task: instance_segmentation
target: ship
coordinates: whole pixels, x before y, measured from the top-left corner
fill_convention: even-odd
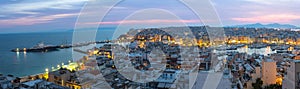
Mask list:
[[[68,48],[77,47],[87,46],[91,44],[103,44],[112,42],[110,40],[106,40],[104,41],[88,42],[84,43],[70,44],[54,45],[46,45],[43,43],[42,42],[37,44],[37,45],[31,48],[17,48],[10,50],[13,52],[45,52],[54,51],[58,51],[60,49],[64,49]]]
[[[22,48],[24,49],[17,48],[10,51],[14,52],[47,52],[54,51],[58,51],[58,48],[61,48],[59,46],[47,45],[44,44],[44,43],[40,43],[35,46],[31,48]]]

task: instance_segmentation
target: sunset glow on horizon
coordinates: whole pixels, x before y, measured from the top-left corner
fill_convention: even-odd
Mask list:
[[[29,0],[12,0],[8,1],[0,1],[0,27],[1,31],[6,32],[14,31],[18,32],[23,28],[32,29],[36,31],[42,31],[42,29],[72,29],[76,23],[77,18],[80,12],[84,5],[89,0],[74,0],[70,1],[66,0],[45,0],[41,1]],[[266,23],[264,24],[272,23],[289,24],[299,26],[300,16],[300,10],[296,8],[298,8],[300,1],[296,0],[281,0],[277,1],[273,0],[232,0],[224,2],[221,0],[211,0],[212,4],[215,8],[224,26],[229,26],[241,24],[260,23]],[[138,24],[143,23],[147,24],[149,23],[153,24],[158,23],[175,23],[182,22],[188,25],[198,23],[196,24],[201,24],[201,17],[200,19],[191,11],[189,7],[181,7],[184,6],[181,2],[174,0],[165,0],[157,2],[151,1],[154,5],[148,4],[144,1],[136,0],[126,1],[126,0],[116,6],[110,11],[102,22],[98,22],[82,23],[85,24],[99,24],[103,25],[116,26],[121,23],[126,24]],[[137,10],[151,8],[153,8],[153,6],[170,11],[174,14],[179,16],[181,20],[170,19],[164,20],[166,19],[132,20],[128,20],[123,21],[124,18],[132,13]],[[134,2],[140,3],[136,5]],[[108,6],[102,6],[108,8]],[[154,16],[157,13],[153,13]]]

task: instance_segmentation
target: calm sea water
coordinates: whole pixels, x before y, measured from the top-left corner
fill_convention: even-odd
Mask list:
[[[72,49],[61,49],[58,51],[49,52],[43,53],[26,53],[20,52],[19,54],[14,52],[9,51],[15,48],[30,48],[34,46],[38,43],[43,42],[46,44],[53,45],[58,45],[66,43],[70,44],[72,41],[73,32],[52,32],[50,33],[28,33],[6,34],[0,34],[0,73],[5,75],[10,74],[21,77],[24,76],[40,73],[44,72],[45,68],[47,68],[51,69],[51,67],[55,67],[59,64],[63,63],[67,64],[69,60],[72,60]],[[97,35],[96,40],[102,40],[111,39],[114,31],[113,27],[108,29],[102,30],[97,32]]]

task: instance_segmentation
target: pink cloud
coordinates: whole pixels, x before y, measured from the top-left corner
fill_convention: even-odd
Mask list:
[[[109,25],[124,24],[162,24],[167,23],[165,24],[176,23],[198,23],[202,21],[198,20],[163,20],[155,19],[153,20],[130,20],[118,21],[102,22],[97,22],[83,23],[80,24],[96,24]]]
[[[44,16],[36,17],[34,16],[24,17],[13,19],[8,19],[0,20],[0,24],[4,26],[9,26],[24,25],[31,25],[44,23],[48,23],[54,20],[64,18],[76,16],[78,15],[77,13],[73,13],[71,14],[59,14]]]
[[[295,20],[300,20],[300,15],[286,14],[274,14],[272,15],[267,15],[259,16],[251,17],[237,18],[233,18],[231,19],[236,21],[243,22],[247,22],[254,23],[258,22],[265,23],[275,23],[273,22],[284,23],[291,22]]]

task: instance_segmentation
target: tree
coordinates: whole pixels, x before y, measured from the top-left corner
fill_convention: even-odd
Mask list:
[[[16,79],[12,81],[15,83],[20,83],[21,79],[22,78],[16,77]]]
[[[32,80],[32,76],[31,78],[30,74],[27,78],[30,80]]]
[[[38,75],[37,76],[36,74],[35,79],[40,79]]]
[[[256,89],[262,89],[263,81],[262,82],[261,78],[257,78],[255,83],[252,83],[253,88]]]
[[[282,85],[278,84],[270,84],[272,85],[265,86],[264,89],[282,89]]]

